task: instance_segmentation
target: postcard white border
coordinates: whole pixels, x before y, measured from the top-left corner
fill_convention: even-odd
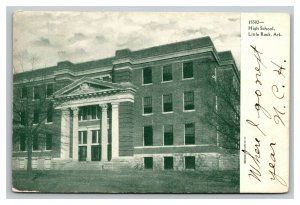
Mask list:
[[[274,6],[278,5],[283,6],[295,6],[295,17],[299,19],[299,6],[293,1],[272,1],[254,0],[250,2],[243,1],[239,2],[233,0],[223,1],[215,1],[211,0],[201,4],[201,6],[229,6],[231,5],[243,7],[210,7],[202,8],[196,7],[192,8],[193,11],[248,12],[288,12],[293,15],[293,7],[246,7],[246,5],[251,6]],[[200,202],[202,203],[220,203],[218,199],[223,198],[229,199],[221,202],[224,203],[236,204],[245,203],[251,203],[253,201],[233,200],[237,198],[247,199],[252,198],[260,199],[269,198],[274,198],[267,202],[276,204],[288,202],[294,203],[297,200],[291,200],[279,201],[275,198],[294,198],[294,194],[291,189],[288,194],[282,195],[235,195],[178,195],[180,196],[172,195],[148,195],[144,196],[142,195],[134,196],[130,195],[119,197],[120,198],[126,198],[131,200],[122,201],[122,203],[139,204],[156,203],[152,200],[135,200],[138,198],[146,199],[153,198],[181,199],[186,198],[192,199],[207,198],[214,198],[217,200],[206,200]],[[0,190],[1,196],[1,204],[15,204],[16,200],[11,200],[7,201],[6,198],[20,198],[59,199],[57,198],[71,199],[63,202],[70,204],[83,203],[77,200],[75,198],[110,198],[106,203],[120,203],[111,198],[118,198],[117,195],[107,195],[99,197],[96,195],[80,195],[79,197],[75,195],[60,195],[56,194],[46,195],[25,195],[12,196],[10,192],[10,182],[7,178],[10,174],[10,150],[5,148],[10,144],[8,143],[1,143],[1,162],[6,161],[7,169],[1,169],[0,173],[3,181],[7,179],[6,184],[3,182]],[[37,4],[35,0],[27,1],[22,1],[22,6],[41,6],[39,7],[20,7],[20,1],[11,0],[11,1],[1,2],[1,13],[0,11],[2,25],[7,24],[6,32],[0,32],[2,45],[11,40],[10,33],[11,20],[9,20],[12,9],[47,10],[53,10],[57,9],[64,10],[74,10],[74,7],[70,7],[69,1],[41,1]],[[0,81],[1,83],[0,89],[2,94],[7,93],[6,98],[6,104],[10,104],[10,94],[8,93],[12,87],[12,83],[9,78],[9,74],[7,70],[1,69],[2,73]],[[11,53],[11,47],[8,43],[6,51],[7,57],[4,52],[1,52],[1,67],[5,68],[12,64],[9,56]],[[71,5],[90,6],[104,6],[105,3],[100,5],[98,1],[89,1],[83,0],[76,3],[75,5],[73,0]],[[169,6],[179,5],[184,6],[199,5],[199,1],[192,1],[193,3],[189,3],[190,1],[185,1],[184,5],[181,1],[176,0],[164,5]],[[9,141],[10,132],[6,129],[10,128],[2,119],[1,128],[6,131],[6,141]],[[6,119],[10,119],[8,110],[3,100],[1,106],[3,112],[6,113]],[[295,45],[295,53],[299,53],[300,41],[296,39],[291,45]],[[299,104],[299,94],[295,93],[295,97],[292,93],[293,104]],[[37,200],[27,200],[21,202],[24,204],[30,204],[41,203]],[[113,3],[106,1],[106,5],[114,6],[121,6],[120,1]],[[184,203],[184,201],[164,200],[164,202],[175,204]],[[152,0],[152,5],[161,5],[161,1],[156,0]],[[199,200],[189,200],[189,204],[199,204]],[[131,4],[126,1],[127,6],[139,5],[141,1]],[[177,11],[187,11],[187,8],[183,7],[174,9]],[[300,76],[299,70],[292,71],[293,75]],[[295,28],[295,36],[300,36],[299,32],[299,28]],[[299,67],[299,60],[295,59],[294,67]],[[90,200],[89,203],[93,204],[100,203],[97,200]],[[299,129],[295,129],[294,136],[299,136]],[[69,4],[69,7],[44,7],[47,6],[65,6]],[[55,202],[52,200],[43,201],[49,204]],[[295,122],[299,122],[299,117],[295,116]],[[292,88],[299,86],[299,80]],[[299,166],[295,166],[296,172],[299,172]],[[295,144],[299,144],[299,140],[295,138]],[[87,7],[92,11],[96,7]],[[295,108],[295,112],[299,113],[299,108]],[[299,150],[294,153],[299,156]],[[5,6],[17,6],[8,8]],[[297,182],[299,177],[295,176]],[[109,9],[102,7],[102,10]],[[165,10],[162,6],[159,9]],[[82,10],[86,8],[76,8]],[[119,11],[123,9],[118,7]],[[6,17],[7,15],[8,21],[6,22]],[[160,204],[163,201],[159,200]],[[294,82],[292,77],[292,84]]]

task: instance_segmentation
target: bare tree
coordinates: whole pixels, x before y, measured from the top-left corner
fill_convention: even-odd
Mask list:
[[[61,136],[60,129],[59,130],[53,126],[47,126],[46,123],[53,120],[54,113],[53,96],[46,96],[46,92],[41,92],[46,90],[46,86],[39,86],[34,87],[31,82],[26,82],[30,87],[25,87],[26,85],[19,87],[15,86],[14,89],[13,112],[13,144],[15,149],[19,149],[20,144],[21,136],[25,139],[25,149],[23,146],[22,151],[27,151],[27,171],[30,175],[32,172],[32,157],[34,146],[35,145],[34,140],[37,139],[38,141],[39,150],[43,152],[46,139],[46,135],[50,133],[55,136],[68,137],[66,136]],[[52,141],[51,147],[59,147],[54,143],[60,143],[60,139],[59,142]],[[31,93],[27,90],[30,88],[30,90],[39,89]],[[33,93],[33,96],[28,96]]]
[[[23,72],[25,71],[26,67],[28,64],[32,67],[29,69],[34,70],[37,65],[40,61],[40,59],[37,54],[33,53],[29,53],[26,49],[22,49],[18,51],[15,51],[14,56],[14,66],[18,68]]]
[[[34,66],[35,67],[38,62],[39,64],[39,60],[40,60],[38,56],[36,54],[32,53],[31,55],[30,53],[30,57],[29,60],[31,64],[31,69],[34,70]]]
[[[22,71],[23,72],[24,72],[25,62],[28,54],[27,50],[19,50],[21,51],[16,51],[14,58],[14,61],[18,62],[18,63],[14,63],[14,66],[16,66],[16,64],[18,64]]]
[[[14,118],[13,116],[14,139],[14,143],[18,142],[21,135],[26,139],[27,163],[27,171],[30,172],[32,171],[32,158],[33,138],[38,135],[42,130],[43,125],[47,116],[44,108],[47,107],[49,102],[47,102],[43,99],[35,99],[34,101],[27,96],[22,96],[24,97],[19,98],[15,95],[13,106],[13,112]],[[22,93],[25,95],[25,92]]]
[[[232,149],[236,150],[239,149],[240,135],[240,90],[239,73],[235,74],[232,68],[211,68],[206,74],[205,83],[210,93],[209,97],[203,100],[204,105],[206,109],[204,115],[200,118],[201,122],[208,125],[217,132],[217,145],[226,149]]]

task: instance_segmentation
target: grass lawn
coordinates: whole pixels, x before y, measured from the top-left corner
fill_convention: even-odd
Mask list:
[[[66,171],[50,170],[48,171],[36,171],[30,176],[24,171],[13,171],[12,177],[13,187],[16,189],[21,190],[45,192],[64,192],[68,193],[72,192],[99,193],[235,193],[239,192],[239,171],[173,171],[131,170],[123,171],[96,170],[86,171]]]

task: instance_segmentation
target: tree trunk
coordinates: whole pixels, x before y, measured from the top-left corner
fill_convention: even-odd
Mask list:
[[[32,134],[28,134],[27,132],[27,173],[30,175],[32,172]]]

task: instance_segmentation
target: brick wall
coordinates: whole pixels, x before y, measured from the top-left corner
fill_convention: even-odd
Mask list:
[[[129,102],[123,102],[119,104],[119,155],[122,156],[132,156],[133,154],[133,132],[134,134],[133,125],[133,120],[134,116],[133,103]]]
[[[184,145],[184,124],[194,122],[195,124],[195,144],[216,144],[216,132],[206,125],[200,122],[200,117],[204,114],[204,109],[208,109],[204,105],[204,100],[210,99],[212,104],[214,103],[214,98],[206,84],[204,79],[213,75],[213,69],[216,64],[208,53],[196,56],[190,56],[183,58],[179,58],[140,65],[132,70],[132,81],[138,88],[135,98],[134,108],[136,115],[134,126],[134,146],[143,146],[143,126],[152,125],[153,127],[153,146],[163,146],[163,124],[173,124],[174,140],[174,145]],[[195,111],[189,112],[183,112],[183,95],[184,91],[194,91],[194,95]],[[184,62],[193,59],[194,67],[194,79],[182,80],[182,62]],[[163,114],[162,111],[162,94],[172,94],[173,98],[173,113]],[[173,79],[171,82],[162,82],[162,66],[172,63]],[[153,114],[151,115],[143,116],[142,99],[147,96],[152,96],[152,106]],[[142,67],[152,67],[152,84],[148,85],[142,85]]]
[[[131,70],[129,69],[123,69],[119,70],[115,70],[114,73],[114,82],[118,83],[125,82],[131,82],[131,78],[132,78],[131,74]]]

